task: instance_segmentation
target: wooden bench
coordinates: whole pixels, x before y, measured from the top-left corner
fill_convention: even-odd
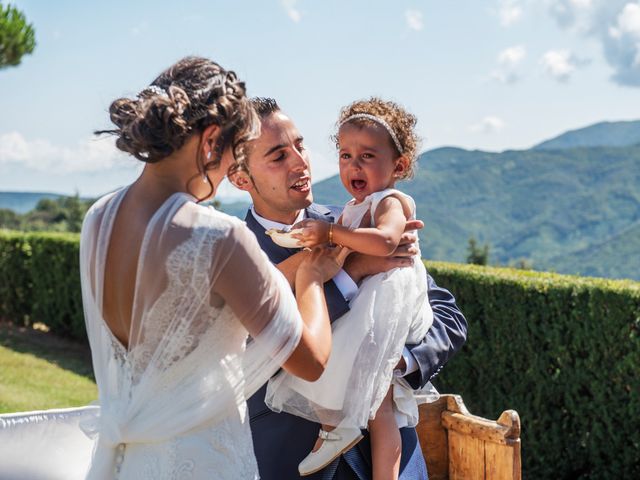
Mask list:
[[[437,402],[420,405],[420,419],[416,428],[427,465],[430,480],[521,480],[521,459],[520,418],[515,410],[505,410],[496,422],[470,414],[459,395],[444,394]]]

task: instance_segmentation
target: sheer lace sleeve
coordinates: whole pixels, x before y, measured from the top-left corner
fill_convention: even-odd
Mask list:
[[[225,245],[219,247],[221,256],[225,256],[226,262],[221,268],[216,269],[216,276],[213,282],[214,295],[219,295],[231,308],[252,337],[257,337],[273,317],[277,315],[280,304],[296,304],[290,288],[282,289],[278,277],[282,277],[282,273],[274,267],[260,247],[254,234],[243,225],[236,224],[232,228]],[[291,312],[291,322],[301,321],[299,316]]]
[[[255,236],[244,224],[236,223],[230,231],[229,236],[217,253],[227,261],[215,269],[215,277],[212,282],[213,288],[212,302],[216,302],[218,297],[228,305],[251,336],[250,342],[245,353],[244,365],[247,395],[252,394],[268,380],[264,375],[266,365],[262,359],[271,358],[270,363],[283,364],[298,344],[302,329],[302,322],[295,298],[285,277],[270,261],[259,245]]]

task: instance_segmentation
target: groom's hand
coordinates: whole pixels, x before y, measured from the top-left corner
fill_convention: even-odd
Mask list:
[[[353,252],[347,259],[343,268],[354,282],[358,283],[365,277],[379,273],[388,271],[398,267],[407,267],[413,265],[413,259],[408,256],[383,257],[367,255],[356,252]]]

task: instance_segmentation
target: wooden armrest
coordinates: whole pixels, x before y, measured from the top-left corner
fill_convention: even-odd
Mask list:
[[[470,413],[459,395],[442,395],[438,402],[420,405],[420,421],[416,428],[428,469],[431,480],[483,479],[500,480],[521,480],[520,436],[521,428],[519,414],[513,410],[508,410],[502,413],[496,422]]]

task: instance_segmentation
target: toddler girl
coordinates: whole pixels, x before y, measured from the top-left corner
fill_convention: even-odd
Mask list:
[[[415,426],[418,417],[416,401],[408,384],[393,374],[405,344],[421,343],[434,318],[427,297],[426,272],[419,253],[413,259],[412,268],[401,268],[365,278],[350,305],[350,311],[333,323],[332,352],[324,374],[315,382],[307,382],[283,372],[270,380],[265,402],[275,411],[284,411],[323,424],[314,450],[299,464],[300,475],[307,475],[320,470],[362,438],[361,429],[368,427],[371,439],[374,479],[398,478],[401,444],[398,426]],[[362,253],[377,256],[391,256],[399,244],[407,220],[416,218],[413,198],[394,189],[396,181],[410,177],[416,160],[417,137],[413,129],[417,119],[395,103],[373,98],[354,103],[342,109],[336,137],[341,181],[352,196],[336,224],[315,220],[305,220],[294,227],[303,230],[296,236],[306,248],[324,243],[337,244]],[[432,387],[429,383],[421,393],[432,396]]]

